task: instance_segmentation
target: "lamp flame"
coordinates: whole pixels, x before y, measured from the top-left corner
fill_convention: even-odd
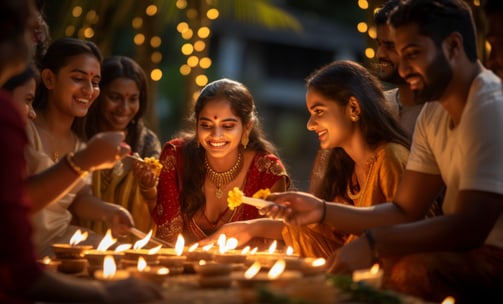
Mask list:
[[[138,259],[137,266],[137,270],[141,272],[146,270],[147,266],[146,260],[142,257],[140,256]]]
[[[122,244],[116,247],[115,252],[120,252],[125,251],[131,248],[132,246],[132,244]]]
[[[69,243],[70,245],[74,246],[80,243],[81,242],[86,240],[88,236],[88,232],[86,231],[85,230],[83,234],[79,228],[73,235],[70,240]]]
[[[275,253],[274,252],[276,249],[277,245],[277,241],[275,239],[270,246],[268,250],[269,254]]]
[[[188,251],[191,252],[195,251],[198,247],[199,245],[198,243],[194,243],[193,245],[189,247]]]
[[[214,245],[214,243],[210,243],[212,244],[209,244],[205,246],[202,247],[202,250],[205,251],[209,251]]]
[[[152,230],[149,231],[149,232],[143,239],[136,241],[133,247],[134,250],[143,248],[149,241],[152,235]]]
[[[247,279],[251,279],[256,276],[256,274],[260,271],[261,267],[261,264],[257,261],[250,266],[244,274],[244,277]]]
[[[106,255],[104,259],[103,266],[103,278],[105,279],[109,279],[114,277],[117,269],[114,258],[110,255]]]
[[[42,263],[48,265],[46,264],[50,264],[52,260],[51,259],[49,256],[45,256],[42,260]]]
[[[372,274],[377,274],[379,271],[379,266],[377,263],[375,264],[371,267],[370,272]]]
[[[442,304],[454,304],[455,302],[455,301],[454,297],[450,296],[446,297],[442,302]]]
[[[290,246],[288,246],[286,251],[286,255],[288,256],[292,256],[294,252],[293,248]]]
[[[116,240],[118,239],[113,238],[111,233],[111,229],[108,229],[105,235],[99,244],[97,248],[97,251],[105,251],[111,246],[118,241]]]
[[[323,258],[318,258],[314,260],[311,265],[314,267],[318,267],[322,266],[326,264],[326,260]]]
[[[258,251],[258,247],[254,247],[250,252],[251,255],[257,254],[255,253]]]
[[[177,255],[177,256],[181,256],[183,252],[185,244],[185,241],[182,235],[180,234],[179,233],[175,247],[175,251]]]
[[[148,255],[152,255],[157,253],[162,247],[162,245],[158,245],[157,247],[154,247],[149,250],[148,251]]]
[[[241,254],[244,255],[248,254],[250,251],[250,246],[246,246],[246,247],[242,249]]]
[[[164,267],[160,267],[162,268],[158,269],[157,274],[161,275],[165,275],[169,274],[170,270],[169,272],[169,268]]]
[[[275,263],[271,268],[268,273],[268,277],[271,279],[275,279],[277,278],[284,272],[286,264],[284,259],[278,259]]]

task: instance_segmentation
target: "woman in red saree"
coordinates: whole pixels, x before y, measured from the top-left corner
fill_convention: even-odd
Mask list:
[[[209,84],[204,88],[196,102],[192,119],[195,123],[195,129],[191,132],[185,132],[164,144],[160,159],[163,168],[159,178],[157,204],[149,206],[156,225],[156,236],[167,241],[174,242],[181,233],[187,242],[195,242],[212,234],[225,223],[257,218],[259,214],[255,207],[243,204],[231,211],[227,203],[227,193],[234,187],[240,188],[246,196],[251,196],[259,190],[267,188],[273,191],[283,191],[289,187],[290,181],[285,168],[277,154],[274,146],[266,140],[258,121],[252,95],[243,84],[229,79],[220,79]]]

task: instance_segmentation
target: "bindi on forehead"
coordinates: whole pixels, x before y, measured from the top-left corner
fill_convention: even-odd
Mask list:
[[[213,118],[215,120],[219,119],[217,118],[219,117],[215,115]]]

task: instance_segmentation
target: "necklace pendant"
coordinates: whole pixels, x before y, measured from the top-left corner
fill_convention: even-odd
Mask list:
[[[215,193],[215,194],[218,199],[222,198],[223,194],[223,192],[221,188],[219,187],[217,187]]]

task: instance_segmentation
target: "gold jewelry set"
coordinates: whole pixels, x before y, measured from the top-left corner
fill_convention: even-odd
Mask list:
[[[212,183],[216,186],[216,190],[215,194],[218,199],[222,198],[223,194],[222,187],[228,184],[236,178],[240,172],[243,165],[243,156],[242,152],[238,152],[238,157],[235,164],[228,170],[223,172],[217,172],[213,169],[211,167],[208,162],[207,158],[205,158],[206,175]]]
[[[368,184],[373,167],[374,164],[376,160],[376,156],[374,156],[370,158],[370,160],[366,164],[370,163],[369,165],[369,169],[368,169],[364,184],[363,185],[357,193],[353,193],[352,189],[353,189],[351,182],[348,183],[346,191],[348,197],[353,201],[358,199],[362,196],[366,189]]]

